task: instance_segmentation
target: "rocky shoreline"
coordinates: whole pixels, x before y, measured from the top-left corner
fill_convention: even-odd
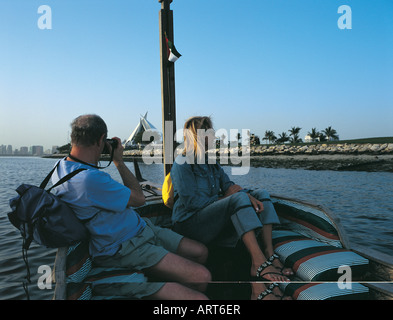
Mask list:
[[[393,172],[393,155],[345,155],[341,154],[329,155],[278,155],[256,156],[251,156],[251,166],[255,167],[278,168],[296,169],[317,170],[350,171],[384,172]]]
[[[393,172],[393,144],[384,143],[386,144],[320,144],[296,146],[287,145],[269,146],[258,146],[250,149],[251,165],[257,167],[280,168],[289,168],[294,169],[298,168],[310,170],[358,171],[377,172]]]
[[[250,165],[254,167],[279,168],[296,169],[319,170],[350,171],[387,172],[393,172],[393,143],[386,143],[384,144],[319,144],[297,145],[267,145],[251,146],[249,151]],[[153,154],[149,155],[140,150],[129,150],[124,152],[124,161],[131,161],[135,160],[142,161],[142,156],[153,156]],[[224,154],[231,164],[231,154],[236,154],[241,155],[243,150],[241,148],[223,149]],[[62,157],[66,155],[52,155],[47,157]],[[218,159],[221,151],[217,149],[216,152]],[[105,156],[102,160],[106,160]],[[158,155],[159,159],[162,156]]]
[[[296,155],[303,154],[307,155],[330,154],[367,154],[374,155],[389,154],[393,154],[393,143],[375,144],[349,144],[345,143],[343,144],[320,144],[298,145],[278,145],[268,146],[264,145],[253,147],[251,149],[251,155],[255,155],[262,154],[260,155],[277,154],[291,154]]]

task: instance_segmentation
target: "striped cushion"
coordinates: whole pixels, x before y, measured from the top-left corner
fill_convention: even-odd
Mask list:
[[[91,258],[89,254],[88,247],[89,247],[88,242],[80,242],[75,245],[68,248],[66,262],[66,270],[67,282],[78,283],[83,282],[87,275],[90,271],[92,267],[92,262]]]
[[[292,268],[298,277],[305,281],[337,281],[342,274],[338,273],[338,268],[342,266],[351,266],[352,280],[367,271],[368,267],[368,260],[351,251],[308,238],[296,232],[284,230],[273,230],[273,243],[275,251],[280,257],[285,266]]]
[[[89,254],[89,242],[80,242],[75,245],[69,247],[67,252],[66,265],[67,289],[66,296],[67,294],[67,300],[90,300],[92,297],[92,290],[90,285],[85,283],[84,281],[92,268],[92,260]]]
[[[291,297],[296,300],[357,300],[368,299],[369,291],[367,287],[361,284],[357,283],[351,283],[350,286],[345,286],[345,288],[340,288],[337,283],[330,283],[286,283],[280,284],[280,288],[284,293],[286,295]]]
[[[123,268],[94,268],[86,279],[86,282],[91,282],[94,296],[93,299],[128,299],[133,298],[132,293],[136,285],[147,282],[147,279],[143,273],[125,269]]]
[[[331,220],[327,217],[325,213],[315,208],[305,207],[300,204],[283,200],[279,200],[274,203],[274,205],[281,223],[287,229],[295,231],[308,237],[322,241],[337,247],[342,247],[337,230]]]
[[[94,295],[99,294],[101,299],[120,299],[124,297],[120,296],[103,296],[99,289],[102,286],[107,286],[118,287],[128,283],[139,282],[145,282],[146,279],[142,273],[138,273],[128,269],[120,268],[92,268],[92,260],[89,254],[89,246],[88,242],[81,242],[68,248],[66,262],[67,292],[66,291],[67,300],[87,300],[94,299]]]
[[[67,300],[88,300],[92,299],[92,290],[91,285],[83,282],[81,283],[76,283],[72,282],[67,284]]]
[[[123,299],[133,297],[130,294],[130,290],[126,290],[132,287],[130,284],[137,283],[142,283],[147,282],[147,278],[145,277],[143,273],[134,271],[128,269],[120,268],[98,268],[93,268],[86,279],[86,282],[91,284],[93,292],[94,298],[105,299]]]

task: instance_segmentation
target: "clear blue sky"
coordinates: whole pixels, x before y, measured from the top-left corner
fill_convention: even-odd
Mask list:
[[[315,126],[319,131],[329,126],[337,130],[341,139],[387,136],[393,136],[393,0],[241,0],[174,0],[171,7],[174,11],[175,44],[182,57],[176,63],[176,95],[178,128],[191,115],[212,115],[216,129],[248,129],[262,137],[266,130],[273,130],[276,135],[297,125],[302,128],[300,134],[302,138]],[[161,106],[158,13],[160,6],[157,0],[0,0],[0,144],[11,144],[16,148],[23,146],[42,145],[46,148],[67,143],[72,119],[81,114],[94,113],[101,115],[108,124],[109,135],[127,139],[139,120],[139,115],[148,111],[148,119],[161,130]],[[52,30],[40,30],[36,23],[41,15],[37,11],[41,5],[49,5],[52,11]],[[337,12],[339,5],[349,5],[352,10],[352,29],[341,30],[336,23],[341,15]]]

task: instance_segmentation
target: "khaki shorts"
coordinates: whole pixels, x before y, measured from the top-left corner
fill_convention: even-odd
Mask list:
[[[108,257],[97,257],[94,261],[95,264],[102,267],[119,267],[139,271],[154,266],[170,252],[176,253],[183,236],[174,232],[170,229],[157,227],[147,218],[143,218],[146,222],[146,227],[137,235],[127,241],[123,242],[119,250],[114,256]],[[118,289],[123,293],[129,292],[131,297],[140,298],[151,295],[158,291],[165,283],[163,282],[144,282],[140,283],[134,283],[124,284]]]
[[[109,297],[114,299],[118,299],[119,295],[121,298],[125,297],[128,299],[142,299],[150,296],[154,294],[160,290],[167,282],[129,282],[127,283],[115,283],[100,285],[95,286],[94,291],[97,296],[101,296]]]
[[[118,267],[123,267],[141,270],[154,266],[169,252],[176,253],[180,242],[183,237],[182,235],[176,233],[170,229],[157,227],[149,219],[143,218],[146,222],[146,226],[140,233],[129,240],[122,243],[120,250],[112,258],[118,261]]]

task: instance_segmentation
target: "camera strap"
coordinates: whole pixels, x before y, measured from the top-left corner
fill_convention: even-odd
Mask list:
[[[77,162],[79,162],[85,165],[87,165],[97,169],[103,169],[109,167],[109,166],[112,162],[114,153],[114,148],[112,148],[110,160],[108,164],[109,165],[107,165],[103,167],[94,165],[81,160],[75,157],[70,154],[68,154],[68,158],[69,158]]]

